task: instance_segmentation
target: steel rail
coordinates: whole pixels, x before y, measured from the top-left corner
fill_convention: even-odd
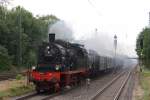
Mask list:
[[[17,98],[14,100],[25,100],[38,95],[36,92],[35,92],[28,94]]]
[[[101,89],[97,91],[95,95],[90,98],[89,100],[94,100],[101,94],[108,88],[118,79],[123,75],[125,74],[125,71],[120,74],[107,84]]]
[[[113,100],[118,100],[125,86],[129,79],[131,75],[131,70],[128,74],[127,78],[126,79],[123,83],[119,89],[119,90]]]

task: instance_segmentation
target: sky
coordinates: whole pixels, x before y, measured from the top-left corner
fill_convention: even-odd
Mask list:
[[[116,34],[118,38],[118,42],[119,42],[126,53],[127,55],[132,57],[136,56],[135,47],[137,35],[141,32],[144,27],[148,26],[149,17],[148,13],[150,10],[150,0],[13,0],[11,6],[12,7],[16,7],[14,6],[20,5],[34,14],[34,16],[39,15],[43,15],[52,14],[65,21],[70,27],[73,30],[75,38],[80,40],[81,39],[85,39],[90,37],[94,35],[95,30],[97,27],[97,34],[101,34],[102,33],[109,36],[109,37],[113,38],[115,34]],[[105,40],[103,41],[107,41],[109,40]]]

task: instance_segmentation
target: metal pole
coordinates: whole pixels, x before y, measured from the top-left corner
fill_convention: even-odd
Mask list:
[[[116,56],[117,44],[117,36],[115,34],[114,39],[114,44],[115,54],[115,58]]]
[[[114,39],[114,52],[115,50],[114,58],[115,62],[114,60],[115,69],[116,71],[116,56],[117,44],[117,36],[115,34]]]
[[[18,34],[19,35],[18,42],[18,54],[19,52],[18,57],[18,65],[20,66],[22,63],[22,40],[21,27],[22,27],[21,22],[21,8],[19,6],[18,17],[18,29],[19,27],[18,31],[19,29]]]
[[[150,11],[149,13],[149,29],[150,27]]]
[[[29,85],[30,81],[30,75],[31,69],[30,71],[31,65],[30,61],[28,64],[27,77],[27,87]]]

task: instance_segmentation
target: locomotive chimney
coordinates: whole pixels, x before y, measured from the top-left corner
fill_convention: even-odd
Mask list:
[[[49,42],[54,42],[55,40],[55,33],[50,33],[49,36]]]

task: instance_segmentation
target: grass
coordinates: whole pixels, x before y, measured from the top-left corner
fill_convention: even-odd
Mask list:
[[[33,91],[33,86],[32,85],[24,86],[26,85],[18,87],[13,87],[8,90],[4,91],[1,91],[0,94],[0,98],[10,97],[15,96],[21,95],[29,92]]]
[[[150,100],[150,70],[143,68],[142,72],[140,74],[140,82],[141,86],[144,91],[143,99],[141,100]]]
[[[19,74],[16,76],[16,80],[19,80],[24,79],[23,75]]]
[[[3,89],[5,90],[0,91],[0,100],[3,100],[7,98],[20,95],[30,92],[34,90],[34,85],[32,84],[26,85],[26,83],[25,78],[23,78],[19,76],[18,76],[16,80],[12,81],[11,82],[9,88]]]

